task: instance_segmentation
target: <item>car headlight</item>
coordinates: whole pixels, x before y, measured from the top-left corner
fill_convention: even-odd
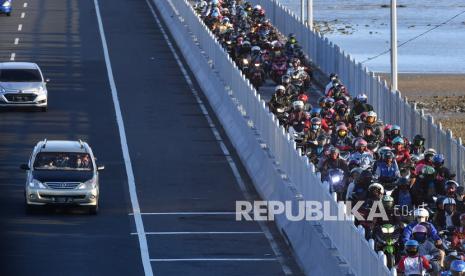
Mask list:
[[[5,93],[6,92],[5,88],[1,87],[0,88],[0,93]]]
[[[85,189],[89,190],[91,189],[95,189],[96,187],[95,179],[93,178],[89,180],[80,184],[78,187],[79,190],[83,190]]]
[[[5,2],[4,2],[2,6],[5,7],[10,7],[11,6],[11,2],[7,1]]]
[[[29,183],[29,187],[32,188],[37,188],[44,189],[47,187],[44,185],[39,181],[35,179],[32,179],[31,183],[30,181]]]

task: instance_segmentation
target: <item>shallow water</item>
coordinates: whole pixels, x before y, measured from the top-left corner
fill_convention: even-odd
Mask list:
[[[358,61],[363,61],[388,49],[390,45],[390,8],[382,8],[381,5],[391,5],[389,0],[314,0],[314,20],[319,21],[333,21],[329,23],[342,30],[325,34],[332,41],[354,57]],[[398,62],[399,72],[451,73],[449,72],[465,73],[465,15],[464,13],[447,24],[438,28],[398,49]],[[456,1],[408,0],[398,1],[397,5],[406,5],[402,8],[398,7],[398,44],[416,36],[442,22],[465,10],[465,0]],[[390,72],[390,57],[388,53],[366,63],[370,70],[381,72]],[[300,0],[280,0],[296,13],[300,15]],[[349,34],[341,34],[343,30]]]

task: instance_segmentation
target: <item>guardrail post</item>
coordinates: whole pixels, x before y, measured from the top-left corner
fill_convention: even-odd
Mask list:
[[[449,128],[447,131],[447,138],[446,145],[447,143],[446,153],[447,157],[446,155],[447,166],[451,166],[452,162],[452,152],[453,134],[452,132]]]
[[[461,184],[462,186],[462,178],[463,176],[461,172],[462,164],[462,143],[462,139],[463,138],[459,137],[457,139],[457,149],[456,156],[457,154],[456,164],[457,168],[456,170],[457,176],[457,180],[460,186]]]
[[[428,124],[427,125],[427,136],[426,138],[429,142],[430,140],[430,145],[432,148],[435,144],[436,146],[436,141],[433,141],[433,127],[434,121],[433,117],[429,114],[426,116]]]

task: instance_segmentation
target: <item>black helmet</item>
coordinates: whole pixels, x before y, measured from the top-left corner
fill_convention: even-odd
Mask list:
[[[331,81],[333,79],[338,79],[338,75],[335,73],[331,73],[329,77]]]
[[[413,143],[416,146],[423,146],[425,141],[425,138],[420,134],[418,134],[414,136]]]

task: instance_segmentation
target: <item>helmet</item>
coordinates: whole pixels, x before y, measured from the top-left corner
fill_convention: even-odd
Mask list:
[[[328,97],[324,99],[325,106],[328,108],[332,108],[334,106],[335,102],[335,100],[333,98],[329,97]]]
[[[364,147],[362,146],[366,147],[367,146],[367,142],[363,139],[358,139],[355,143],[355,147],[357,148]]]
[[[326,109],[328,110],[324,111],[324,114],[323,114],[325,118],[330,119],[332,119],[334,115],[335,112],[334,109],[330,108],[331,109]]]
[[[435,174],[436,173],[435,169],[431,166],[425,165],[421,170],[421,174],[424,176],[428,176],[428,175],[430,176]]]
[[[292,104],[294,109],[298,110],[300,110],[298,109],[303,110],[304,106],[304,105],[303,101],[294,101]]]
[[[384,195],[382,199],[382,203],[385,209],[390,210],[394,207],[394,198],[392,196],[388,195]]]
[[[393,152],[389,151],[387,151],[384,155],[384,159],[394,159],[395,157]]]
[[[384,146],[378,149],[378,154],[379,152],[380,156],[384,156],[385,153],[392,150],[391,148],[387,146]]]
[[[222,23],[225,24],[229,23],[230,21],[231,20],[227,17],[225,17],[222,19]]]
[[[315,107],[311,109],[310,113],[312,117],[320,116],[321,108],[317,107]]]
[[[444,199],[442,203],[444,206],[447,205],[456,205],[456,203],[454,199],[449,197],[448,197]]]
[[[287,89],[282,85],[277,85],[275,88],[275,92],[281,91],[280,90],[284,91]]]
[[[348,130],[348,128],[344,125],[339,125],[336,129],[338,136],[343,137],[347,136]]]
[[[369,111],[366,116],[365,119],[367,123],[371,124],[375,123],[377,119],[377,115],[376,112],[372,111]]]
[[[288,75],[286,74],[282,76],[281,79],[282,83],[285,84],[289,84],[291,81],[291,77]]]
[[[331,73],[329,77],[331,79],[329,80],[338,79],[338,75],[335,73]]]
[[[263,8],[259,5],[255,5],[253,8],[256,10],[260,10]]]
[[[219,4],[219,0],[212,0],[212,4],[214,5],[218,5]]]
[[[358,167],[356,167],[354,168],[350,171],[350,175],[354,175],[352,174],[357,173],[359,175],[361,175],[363,171],[364,170]]]
[[[432,148],[430,148],[428,149],[424,152],[425,157],[427,155],[435,156],[434,155],[436,154],[436,150]]]
[[[400,137],[397,137],[393,139],[392,143],[393,145],[400,144],[404,145],[404,139]]]
[[[432,160],[434,165],[439,166],[443,165],[445,160],[444,155],[442,154],[438,154],[434,155],[434,156]]]
[[[311,119],[311,123],[312,125],[314,124],[321,125],[321,119],[317,117],[315,117]]]
[[[356,100],[361,103],[366,103],[368,99],[368,98],[366,94],[360,94],[356,96]]]
[[[428,218],[429,216],[429,211],[424,208],[419,208],[414,211],[414,216],[415,218],[422,217]]]
[[[401,131],[401,130],[400,126],[396,125],[392,125],[391,130],[390,128],[390,132],[391,136],[399,136]]]
[[[448,186],[454,187],[457,188],[459,187],[459,185],[456,181],[452,180],[449,180],[445,182],[444,185],[446,188],[446,190]]]
[[[335,153],[339,155],[340,152],[338,148],[331,146],[330,151],[331,154]]]
[[[461,260],[454,260],[450,265],[450,272],[465,272],[465,261]]]
[[[379,190],[380,194],[384,194],[384,188],[381,184],[377,183],[372,183],[374,184],[369,185],[368,190],[370,192],[372,192],[377,189]]]
[[[417,225],[413,227],[412,233],[426,233],[428,232],[427,228],[423,225],[421,224],[417,224]]]
[[[423,146],[425,141],[425,139],[422,135],[418,134],[416,135],[415,136],[413,140],[413,144],[417,146]]]
[[[412,232],[413,238],[420,243],[422,243],[426,240],[428,231],[426,227],[425,226],[421,224],[417,224],[413,229]]]
[[[301,62],[299,58],[293,58],[292,60],[292,64],[295,66],[300,66]]]
[[[261,50],[262,49],[258,46],[253,46],[251,49],[252,52],[260,52]]]

